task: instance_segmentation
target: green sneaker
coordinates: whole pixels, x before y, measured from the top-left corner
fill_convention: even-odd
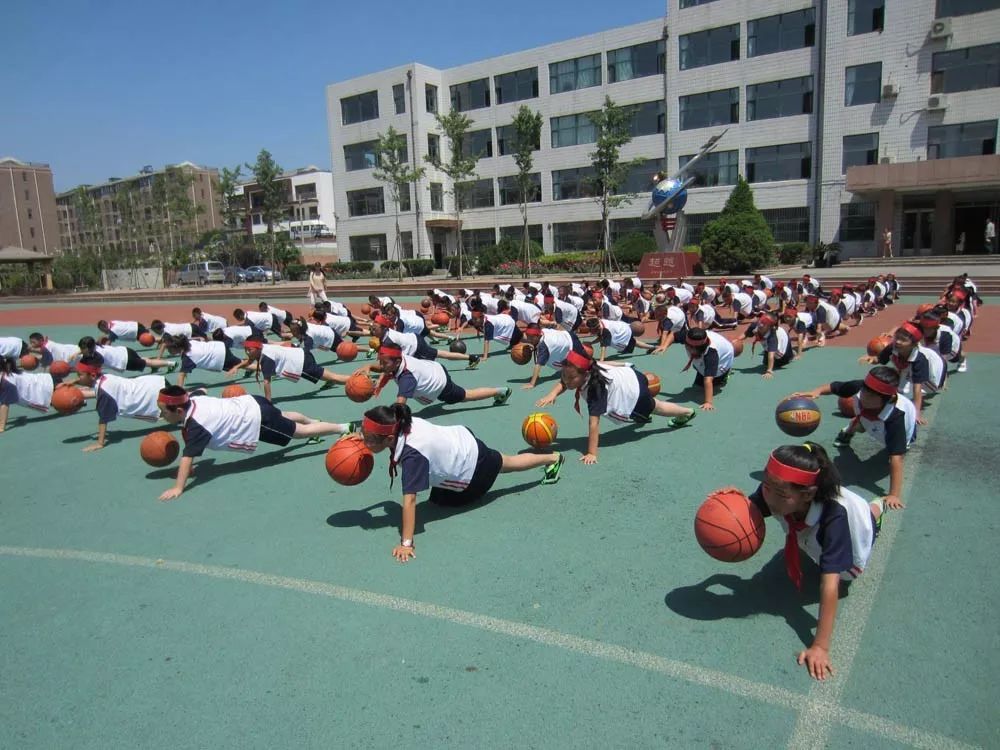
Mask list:
[[[347,425],[347,430],[345,434],[354,434],[358,432],[359,428],[359,424],[356,422],[349,422]]]
[[[318,436],[314,436],[306,439],[305,445],[315,445],[323,443],[323,438]]]
[[[670,422],[670,426],[677,428],[685,426],[697,416],[697,410],[692,409],[690,415],[684,415],[672,418]]]
[[[512,394],[512,390],[510,387],[506,387],[502,392],[494,397],[494,405],[498,406],[506,404]]]
[[[171,362],[166,368],[166,372],[169,374],[173,373],[177,368],[178,364],[177,362]]]
[[[542,484],[553,484],[559,481],[560,472],[565,460],[563,453],[557,453],[558,458],[556,462],[545,467]]]

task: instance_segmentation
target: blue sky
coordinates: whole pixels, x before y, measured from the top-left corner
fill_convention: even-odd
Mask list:
[[[494,3],[433,0],[371,3],[322,0],[279,2],[214,0],[165,2],[106,0],[6,2],[1,17],[4,25],[4,63],[0,68],[0,155],[50,163],[58,191],[137,172],[145,163],[160,166],[185,160],[218,167],[252,161],[263,146],[287,169],[309,164],[330,167],[324,88],[329,83],[412,61],[447,67],[663,16],[664,0],[635,0],[625,3],[590,0],[506,0]]]

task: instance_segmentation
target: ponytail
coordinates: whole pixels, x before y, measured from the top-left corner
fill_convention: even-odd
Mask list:
[[[819,473],[815,481],[817,490],[813,501],[825,504],[833,501],[839,495],[841,488],[841,479],[837,469],[822,446],[810,441],[800,445],[784,445],[777,448],[773,451],[774,457],[784,464],[806,471]]]
[[[388,406],[383,405],[372,408],[364,413],[364,417],[383,425],[396,425],[395,437],[410,432],[412,425],[412,413],[410,407],[406,404],[394,403]]]

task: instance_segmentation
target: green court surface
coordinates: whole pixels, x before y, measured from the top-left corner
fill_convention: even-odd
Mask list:
[[[568,393],[552,409],[568,460],[558,485],[541,486],[539,472],[502,475],[487,502],[457,512],[419,504],[416,560],[401,566],[389,554],[398,537],[400,483],[390,490],[384,453],[368,481],[352,489],[334,484],[323,470],[325,446],[260,447],[253,456],[207,453],[185,495],[170,504],[156,501],[176,469],[153,470],[138,459],[138,439],[153,427],[128,419],[112,424],[113,444],[93,455],[80,452],[97,429],[92,403],[75,416],[37,415],[15,407],[0,444],[4,482],[0,503],[0,748],[388,747],[832,747],[998,747],[998,574],[989,564],[998,520],[989,483],[997,461],[1000,424],[993,388],[1000,377],[1000,357],[978,354],[926,411],[931,420],[907,458],[906,510],[888,515],[869,568],[840,602],[833,654],[836,678],[816,684],[794,660],[816,626],[816,571],[798,594],[785,575],[780,527],[770,520],[763,550],[744,564],[721,564],[699,550],[692,533],[694,512],[709,491],[728,484],[754,490],[769,450],[790,440],[774,426],[773,407],[785,394],[864,373],[853,348],[812,350],[768,382],[747,350],[712,412],[675,431],[661,418],[642,428],[604,424],[598,465],[580,464],[587,431]],[[417,414],[444,424],[465,424],[490,446],[509,453],[525,450],[519,424],[554,381],[549,374],[533,392],[519,390],[531,373],[501,354],[470,373],[449,362],[457,384],[514,386],[509,405],[418,406]],[[887,491],[886,460],[863,435],[845,452],[831,448],[834,435],[846,423],[828,396],[815,438],[837,455],[846,485],[868,496]],[[334,421],[358,419],[364,407],[351,403],[340,388],[318,394],[310,384],[277,381],[276,405]],[[630,357],[639,368],[660,374],[666,396],[694,404],[683,350],[675,345],[666,355]],[[92,328],[47,329],[53,340],[73,342]],[[188,381],[219,384],[221,377],[196,371]],[[252,376],[238,382],[258,393]]]

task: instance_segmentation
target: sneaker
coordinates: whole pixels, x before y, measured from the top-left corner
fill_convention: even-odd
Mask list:
[[[177,362],[171,362],[166,368],[166,372],[169,374],[173,373],[177,368],[178,364]]]
[[[853,437],[853,433],[849,432],[846,430],[841,430],[836,437],[833,444],[838,447],[845,447],[849,445]]]
[[[494,405],[498,406],[506,404],[512,394],[512,389],[509,387],[505,387],[502,392],[494,397]]]
[[[467,370],[474,370],[478,367],[480,360],[480,356],[476,355],[469,355]]]
[[[332,381],[326,381],[323,386],[319,387],[319,391],[324,391],[329,390],[335,387],[338,384]]]
[[[563,453],[557,453],[557,460],[556,462],[545,467],[543,477],[542,484],[553,484],[559,481],[560,472],[565,460]]]
[[[677,428],[685,426],[697,416],[697,411],[692,409],[690,415],[684,415],[672,418],[670,422],[670,426]]]
[[[957,366],[957,372],[962,373],[967,372],[968,368],[967,359],[963,359],[961,363]]]
[[[309,438],[305,441],[305,445],[314,445],[319,444],[323,442],[323,438],[318,436],[314,436]]]
[[[348,422],[347,425],[347,431],[343,434],[356,434],[359,430],[359,423],[355,422]]]

